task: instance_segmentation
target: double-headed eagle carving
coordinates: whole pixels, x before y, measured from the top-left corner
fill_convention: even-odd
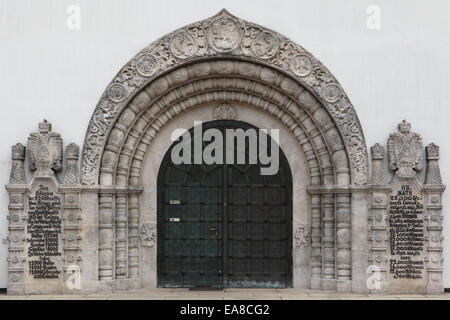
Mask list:
[[[30,134],[27,145],[30,164],[30,170],[35,172],[36,175],[41,176],[51,176],[62,168],[63,156],[63,141],[60,134],[51,132],[52,128],[51,124],[45,120],[39,124],[39,132]]]
[[[411,124],[404,120],[398,125],[399,132],[391,134],[388,140],[389,167],[391,171],[395,172],[396,176],[403,178],[414,178],[417,172],[421,171],[423,167],[423,156],[422,154],[423,150],[422,139],[418,133],[410,132]]]

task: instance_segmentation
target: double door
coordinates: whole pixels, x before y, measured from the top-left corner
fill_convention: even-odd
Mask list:
[[[188,287],[283,288],[292,286],[292,182],[291,175],[286,159],[280,149],[280,166],[277,174],[269,176],[261,175],[261,164],[224,164],[220,165],[188,164],[176,165],[170,160],[170,149],[161,166],[158,181],[158,286],[163,287]],[[203,125],[203,130],[213,127],[225,133],[226,128],[240,128],[247,129],[252,127],[241,122],[231,121],[215,121]]]

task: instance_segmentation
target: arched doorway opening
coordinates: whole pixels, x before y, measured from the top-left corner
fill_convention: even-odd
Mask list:
[[[292,286],[292,174],[287,160],[280,147],[279,154],[279,166],[277,172],[271,175],[263,175],[261,169],[263,165],[260,160],[254,162],[250,161],[250,142],[261,146],[259,139],[271,140],[270,136],[259,137],[255,134],[256,140],[245,139],[245,148],[236,141],[232,147],[223,143],[223,160],[227,159],[228,153],[233,152],[236,161],[221,161],[225,164],[194,164],[194,153],[191,154],[192,164],[175,164],[172,158],[172,151],[179,141],[173,144],[164,157],[158,175],[158,287],[199,287],[284,288]],[[210,129],[219,130],[225,138],[226,130],[241,130],[251,133],[256,133],[259,129],[245,122],[228,120],[218,120],[202,124],[203,133]],[[237,161],[240,153],[246,155],[244,163]],[[194,149],[194,138],[188,144]],[[211,143],[202,142],[205,149]],[[270,141],[266,141],[265,147],[271,146]]]

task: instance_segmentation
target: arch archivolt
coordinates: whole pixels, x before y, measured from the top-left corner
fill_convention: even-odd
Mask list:
[[[157,96],[173,86],[181,84],[193,77],[208,77],[212,73],[221,75],[234,74],[251,78],[258,76],[259,80],[269,85],[276,85],[295,96],[298,88],[317,99],[311,99],[323,106],[339,131],[349,158],[351,174],[351,183],[358,185],[366,184],[368,179],[367,154],[363,133],[353,106],[335,78],[319,61],[303,48],[281,35],[273,31],[235,17],[223,10],[218,15],[206,20],[198,22],[175,31],[153,43],[136,55],[117,75],[104,93],[92,117],[86,137],[83,152],[82,174],[83,184],[92,185],[99,183],[100,168],[107,137],[130,100],[142,91],[149,83]],[[257,65],[257,69],[246,63],[236,64],[230,61],[212,66],[208,60],[225,58],[243,61],[250,61]],[[205,61],[204,68],[187,68],[191,63]],[[230,32],[226,37],[217,36],[224,32]],[[172,70],[170,77],[163,76]],[[225,25],[231,27],[222,30]]]
[[[107,140],[100,170],[100,184],[111,184],[139,186],[140,166],[146,150],[157,132],[176,115],[202,103],[214,101],[231,101],[251,104],[279,119],[289,128],[302,146],[307,156],[311,178],[311,185],[331,185],[335,184],[344,185],[349,184],[350,180],[349,162],[341,136],[328,113],[312,95],[290,79],[275,71],[246,62],[224,60],[193,64],[181,70],[175,70],[149,85],[130,102],[118,118]],[[228,73],[224,76],[224,69],[229,69]],[[217,74],[214,70],[222,70],[221,74]],[[267,84],[267,78],[272,79],[271,83]],[[166,88],[162,95],[161,88]],[[173,88],[168,87],[173,83]]]

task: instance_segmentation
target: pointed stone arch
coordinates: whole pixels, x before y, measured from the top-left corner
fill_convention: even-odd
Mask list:
[[[310,53],[284,36],[260,26],[235,17],[223,10],[216,16],[181,28],[161,38],[144,49],[120,70],[103,94],[90,121],[84,144],[81,171],[84,190],[94,190],[99,195],[87,202],[98,204],[97,273],[91,271],[89,281],[96,281],[110,288],[137,286],[141,275],[139,194],[142,189],[141,183],[143,162],[148,149],[156,135],[177,115],[189,112],[193,107],[210,102],[235,102],[250,105],[282,122],[297,140],[307,160],[311,209],[311,254],[310,289],[358,291],[364,286],[365,240],[360,243],[353,241],[363,237],[367,219],[363,208],[367,199],[355,190],[363,190],[368,180],[368,160],[364,136],[355,110],[341,86],[329,71]]]

